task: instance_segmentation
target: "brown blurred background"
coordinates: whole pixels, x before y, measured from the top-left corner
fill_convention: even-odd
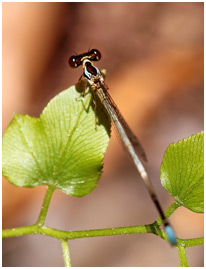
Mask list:
[[[102,60],[97,63],[98,68],[107,68],[106,82],[115,101],[126,119],[143,144],[149,160],[148,169],[164,210],[174,201],[161,185],[159,177],[161,161],[167,146],[171,143],[203,130],[203,3],[3,3],[3,131],[7,126],[14,113],[26,113],[32,116],[38,116],[49,100],[59,92],[77,82],[82,72],[81,68],[73,71],[68,65],[68,58],[76,52],[81,53],[91,48],[98,48],[102,53]],[[67,230],[92,229],[152,223],[158,216],[149,196],[134,167],[115,135],[113,134],[105,157],[103,174],[96,189],[88,196],[81,198],[69,197],[59,191],[55,191],[48,214],[46,224],[52,227]],[[178,256],[176,248],[171,248],[168,243],[153,235],[148,234],[106,237],[74,240],[69,243],[73,266],[179,266]],[[63,266],[63,262],[60,243],[56,240],[37,235],[3,239],[3,266]],[[45,186],[32,189],[14,187],[3,178],[3,227],[8,228],[32,224],[37,220],[45,191]],[[203,236],[203,215],[193,213],[186,209],[180,207],[170,218],[179,238],[190,238]],[[189,266],[203,266],[203,245],[187,249]]]

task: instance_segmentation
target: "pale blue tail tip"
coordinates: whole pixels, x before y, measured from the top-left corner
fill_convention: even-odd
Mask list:
[[[165,230],[169,241],[172,245],[176,245],[177,243],[177,239],[174,231],[172,227],[168,225],[168,226],[165,227]]]

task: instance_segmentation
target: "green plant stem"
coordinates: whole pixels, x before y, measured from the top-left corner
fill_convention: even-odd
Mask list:
[[[52,195],[55,189],[55,187],[51,186],[49,186],[46,193],[43,203],[39,217],[36,223],[39,226],[43,226],[45,222],[46,217],[48,209]]]
[[[199,245],[204,244],[204,238],[202,237],[200,238],[185,239],[183,239],[181,240],[181,244],[184,245],[185,249],[186,247],[190,247],[192,243],[192,246],[196,246]]]
[[[36,224],[28,226],[2,230],[2,238],[20,236],[32,234],[40,234],[50,236],[55,238],[61,241],[65,267],[71,267],[71,263],[68,243],[67,241],[72,239],[81,238],[85,238],[102,236],[106,236],[127,234],[150,233],[157,235],[166,240],[168,239],[164,231],[160,229],[161,222],[160,218],[152,224],[146,225],[133,226],[112,228],[104,229],[86,230],[78,231],[65,231],[59,230],[44,226],[44,224],[49,205],[54,189],[52,188],[48,188],[45,197],[40,214],[39,218]],[[185,248],[193,246],[200,245],[204,243],[204,239],[202,236],[201,238],[187,239],[178,239],[178,249],[180,260],[181,266],[187,267],[188,265]],[[174,202],[168,209],[165,214],[167,218],[179,207],[178,203]]]
[[[101,236],[118,235],[125,234],[146,233],[153,233],[154,229],[153,230],[153,225],[142,225],[138,226],[120,227],[116,228],[100,229],[91,230],[73,231],[63,231],[43,226],[39,226],[36,224],[34,225],[21,227],[10,229],[6,229],[2,231],[2,234],[3,238],[8,237],[12,237],[25,235],[32,234],[40,234],[49,236],[54,237],[57,239],[63,239],[67,240],[79,238],[92,237]]]
[[[39,226],[37,224],[29,226],[21,227],[10,229],[6,229],[2,231],[2,238],[21,236],[31,234],[40,234],[50,236],[62,240],[69,240],[79,238],[84,238],[102,236],[120,235],[125,234],[151,233],[157,234],[164,239],[166,236],[162,230],[157,231],[152,224],[148,225],[133,226],[103,229],[90,230],[74,231],[63,231],[43,226]],[[202,236],[201,238],[187,239],[178,239],[178,245],[185,247],[200,245],[204,243],[204,239]]]
[[[64,262],[65,267],[71,267],[70,251],[69,250],[68,241],[63,239],[61,241],[62,246],[62,250],[63,254]]]
[[[180,204],[176,201],[174,201],[164,213],[166,218],[169,218],[175,210],[179,207],[180,207]],[[162,223],[162,219],[161,218],[157,218],[159,219],[155,222],[159,225],[163,224]]]
[[[178,252],[180,260],[180,265],[183,267],[188,267],[188,265],[186,253],[185,247],[180,244],[178,246]]]
[[[175,200],[169,207],[165,212],[165,215],[168,219],[172,214],[172,212],[173,214],[175,210],[179,207],[180,207],[180,204]]]

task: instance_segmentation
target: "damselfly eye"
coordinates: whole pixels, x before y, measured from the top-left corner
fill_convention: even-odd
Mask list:
[[[90,57],[89,59],[93,61],[97,61],[101,59],[101,55],[100,51],[96,49],[93,49],[88,53]]]
[[[75,68],[76,68],[82,64],[82,56],[80,55],[76,55],[78,56],[72,56],[70,57],[68,62],[69,62],[70,67]]]
[[[70,57],[68,62],[69,62],[70,67],[75,68],[79,67],[78,66],[77,62],[76,61],[76,56],[72,56]]]

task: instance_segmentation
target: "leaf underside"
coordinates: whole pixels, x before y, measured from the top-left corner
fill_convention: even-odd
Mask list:
[[[39,118],[31,117],[27,115],[20,115],[16,114],[13,118],[4,134],[3,141],[3,175],[7,178],[9,182],[17,186],[32,187],[42,185],[53,186],[67,194],[75,196],[83,196],[91,192],[96,187],[97,182],[101,175],[103,166],[103,157],[108,145],[110,133],[110,121],[99,103],[95,114],[92,104],[92,98],[90,92],[82,99],[78,86],[73,86],[59,94],[51,100],[43,111]]]
[[[161,175],[160,175],[162,184],[167,191],[172,195],[179,204],[195,212],[200,213],[204,213],[204,131],[199,133],[191,136],[178,142],[178,143],[169,145],[164,155],[163,161],[161,167]]]

